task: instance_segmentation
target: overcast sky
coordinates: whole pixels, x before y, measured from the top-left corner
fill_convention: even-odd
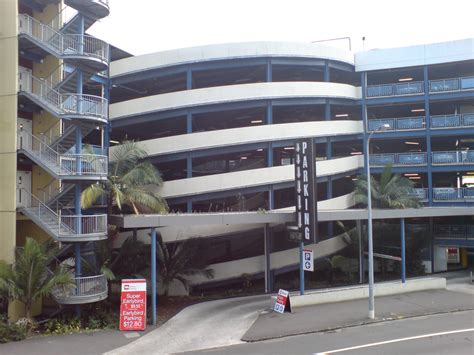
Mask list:
[[[110,0],[111,15],[93,26],[89,32],[135,55],[172,49],[220,43],[259,41],[289,41],[308,42],[325,39],[350,36],[353,50],[362,50],[362,37],[366,36],[365,49],[394,47],[454,40],[474,37],[474,0],[398,0],[394,1],[382,0],[244,0]],[[340,41],[333,44],[348,48],[348,41]]]

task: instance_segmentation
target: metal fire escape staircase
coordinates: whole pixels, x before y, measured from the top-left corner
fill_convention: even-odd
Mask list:
[[[77,204],[78,192],[81,181],[93,183],[107,178],[107,155],[101,151],[84,149],[82,139],[98,127],[108,123],[108,101],[100,96],[82,94],[82,88],[92,76],[98,75],[109,67],[109,47],[107,43],[84,33],[93,23],[109,14],[108,0],[64,0],[66,6],[48,25],[27,14],[19,14],[19,40],[21,49],[38,58],[52,55],[63,61],[48,77],[39,78],[26,71],[21,72],[20,82],[19,99],[47,111],[60,120],[43,133],[28,132],[20,125],[18,139],[18,151],[28,157],[50,174],[54,178],[47,185],[33,193],[21,187],[18,192],[21,203],[17,210],[28,217],[54,239],[61,242],[75,242],[76,256],[80,258],[81,244],[107,238],[107,214],[83,214]],[[75,289],[71,290],[58,289],[53,292],[54,298],[61,304],[79,304],[99,301],[107,297],[107,280],[103,274],[83,277],[79,262],[76,266]]]

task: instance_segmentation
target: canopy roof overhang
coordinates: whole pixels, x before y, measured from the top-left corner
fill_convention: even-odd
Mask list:
[[[251,212],[231,212],[211,213],[167,214],[123,215],[113,215],[109,216],[109,223],[127,229],[154,228],[176,226],[217,225],[270,224],[282,224],[295,221],[295,212],[291,211],[269,211],[267,212],[257,211]],[[474,216],[474,207],[425,207],[417,209],[373,209],[372,216],[373,220],[382,219],[420,218],[439,217],[462,216]],[[318,211],[318,222],[353,220],[366,220],[369,212],[365,209],[347,209],[345,210],[322,210]]]

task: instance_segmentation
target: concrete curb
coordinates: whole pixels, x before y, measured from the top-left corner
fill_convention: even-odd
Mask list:
[[[334,327],[330,327],[299,332],[292,333],[274,336],[262,337],[258,339],[247,339],[246,340],[244,336],[241,340],[248,343],[251,343],[269,340],[301,335],[317,333],[322,333],[334,331],[361,326],[386,322],[397,321],[414,318],[443,314],[463,312],[474,311],[474,308],[468,308],[464,309],[458,309],[438,311],[419,314],[410,315],[402,317],[392,318],[386,318],[363,321],[364,322],[353,323]]]
[[[324,290],[309,291],[304,295],[294,294],[290,294],[291,302],[291,306],[296,308],[301,307],[329,303],[334,303],[338,302],[362,299],[368,298],[368,285],[358,285],[349,287],[322,289]],[[376,297],[386,296],[420,291],[431,290],[446,289],[446,279],[437,277],[425,277],[421,278],[408,279],[404,285],[401,281],[394,281],[378,283],[375,284],[374,291]],[[271,310],[276,302],[276,296],[271,296]]]

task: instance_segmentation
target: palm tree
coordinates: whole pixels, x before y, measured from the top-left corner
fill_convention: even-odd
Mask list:
[[[386,165],[384,168],[379,181],[372,176],[371,177],[371,184],[372,204],[374,208],[389,209],[418,208],[422,206],[419,200],[413,192],[414,182],[398,174],[392,174],[392,169],[391,165]],[[367,178],[364,174],[356,180],[355,187],[355,203],[367,206]]]
[[[173,280],[178,280],[187,290],[189,286],[189,281],[186,277],[188,276],[201,275],[209,279],[214,278],[214,270],[205,268],[208,266],[203,264],[199,257],[198,252],[199,252],[195,238],[188,239],[180,243],[175,243],[171,245],[166,245],[160,235],[157,237],[157,265],[163,287],[164,296],[168,295],[170,285]]]
[[[31,323],[31,308],[33,303],[40,298],[49,296],[55,288],[63,286],[63,287],[74,286],[74,282],[71,275],[64,266],[57,267],[53,273],[47,268],[59,250],[55,247],[51,249],[50,244],[46,243],[41,244],[31,238],[27,238],[24,247],[16,249],[16,259],[12,266],[0,260],[0,293],[12,301],[18,300],[25,304],[25,317]]]
[[[135,141],[124,141],[122,144],[114,148],[110,157],[109,164],[109,175],[107,180],[101,183],[91,185],[82,192],[81,199],[82,208],[86,209],[91,207],[100,197],[107,196],[108,202],[108,213],[112,214],[114,207],[121,211],[124,205],[131,207],[136,215],[142,212],[166,213],[168,209],[166,201],[158,194],[150,190],[150,188],[162,185],[163,182],[157,169],[149,162],[143,160],[147,155],[146,151],[139,147]]]

